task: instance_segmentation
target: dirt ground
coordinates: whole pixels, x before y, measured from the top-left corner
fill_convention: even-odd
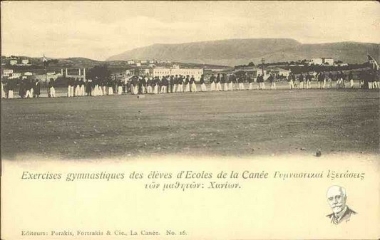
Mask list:
[[[379,154],[379,92],[359,89],[328,89],[322,90],[264,90],[148,95],[141,99],[131,95],[97,97],[21,99],[1,100],[1,153],[3,159],[15,159],[29,154],[49,158],[71,159],[120,157],[155,156],[167,154],[229,156],[300,154],[314,155],[319,148],[323,155],[342,152]]]

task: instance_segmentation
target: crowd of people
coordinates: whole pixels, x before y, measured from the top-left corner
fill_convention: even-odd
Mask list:
[[[328,88],[334,88],[334,84],[336,88],[344,88],[348,87],[350,88],[354,88],[354,77],[352,72],[345,74],[341,71],[334,75],[330,72],[320,72],[313,75],[309,73],[304,74],[302,73],[297,76],[291,73],[289,74],[288,79],[289,87],[290,89],[297,88],[308,89],[312,88],[311,83],[313,80],[317,82],[317,88],[321,89]],[[374,71],[362,71],[358,77],[359,79],[359,88],[376,89],[380,89],[380,82],[376,72]]]
[[[203,74],[198,82],[193,76],[185,76],[181,75],[157,77],[141,76],[131,76],[130,78],[117,80],[112,78],[102,79],[96,77],[92,79],[70,78],[67,79],[67,97],[91,96],[120,95],[129,93],[134,95],[139,94],[159,94],[170,93],[218,91],[249,90],[257,89],[261,90],[267,88],[266,84],[270,84],[268,88],[273,90],[277,89],[276,83],[283,79],[287,79],[289,89],[334,88],[354,88],[354,77],[352,71],[345,75],[342,71],[335,74],[325,72],[320,72],[315,74],[307,73],[296,74],[290,73],[288,77],[281,76],[277,74],[272,73],[264,77],[261,73],[254,77],[246,73],[235,74],[235,73],[225,74],[227,73],[211,74],[206,79]],[[18,87],[20,98],[38,98],[41,93],[41,85],[40,81],[31,79],[23,79],[18,82],[12,79],[1,82],[2,93],[2,97],[7,98],[14,98],[16,87]],[[368,71],[362,71],[359,77],[359,88],[376,89],[380,88],[380,83],[376,72]],[[48,97],[56,97],[56,83],[54,79],[50,79],[46,86]],[[312,82],[316,82],[316,86],[312,86]]]
[[[14,92],[18,86],[19,96],[22,98],[39,98],[41,93],[41,82],[35,79],[24,79],[19,82],[19,83],[15,80],[13,79],[9,79],[6,81],[2,80],[1,85],[1,90],[2,98],[12,98],[16,97]]]

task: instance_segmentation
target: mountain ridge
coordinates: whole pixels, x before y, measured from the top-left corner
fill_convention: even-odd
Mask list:
[[[349,41],[325,43],[300,43],[299,41],[289,38],[252,38],[250,39],[231,39],[195,42],[172,44],[158,43],[143,47],[132,49],[110,57],[105,61],[139,59],[139,60],[148,59],[155,59],[184,62],[204,63],[213,64],[235,66],[233,65],[246,64],[252,61],[258,64],[263,57],[268,62],[291,61],[321,57],[329,57],[349,63],[361,63],[365,61],[367,52],[373,56],[376,60],[380,61],[380,44],[374,43],[366,43]]]

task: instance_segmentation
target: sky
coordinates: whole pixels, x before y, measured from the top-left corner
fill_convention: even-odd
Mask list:
[[[2,55],[20,55],[34,57],[40,57],[44,55],[51,58],[84,57],[99,60],[104,60],[111,56],[125,51],[158,43],[182,43],[214,40],[252,38],[291,38],[303,43],[319,43],[349,41],[380,43],[380,4],[374,1],[358,2],[253,2],[249,1],[237,2],[219,2],[213,1],[187,2],[100,2],[90,1],[74,2],[54,1],[38,2],[34,1],[24,2],[1,2],[1,13]]]

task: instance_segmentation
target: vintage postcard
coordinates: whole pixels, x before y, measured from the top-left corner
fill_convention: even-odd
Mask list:
[[[106,1],[1,1],[1,240],[76,239],[354,239],[380,239],[380,131],[379,127],[380,101],[380,4],[375,1],[353,2],[285,1]]]

